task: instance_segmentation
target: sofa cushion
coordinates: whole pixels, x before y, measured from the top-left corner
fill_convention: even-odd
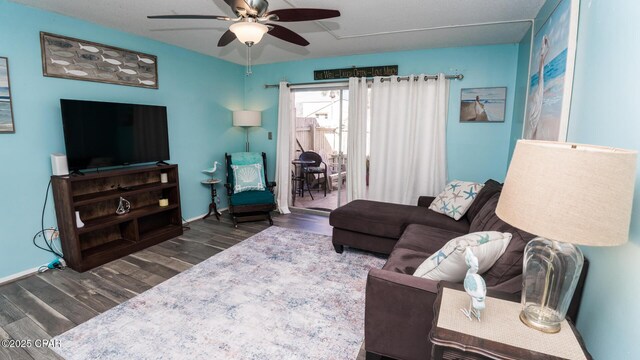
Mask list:
[[[494,180],[490,179],[486,181],[484,186],[478,193],[474,202],[472,203],[467,211],[466,216],[469,222],[473,221],[477,214],[491,197],[495,194],[501,192],[502,188],[502,184]]]
[[[246,191],[238,193],[233,194],[230,198],[230,202],[232,206],[251,205],[255,205],[274,204],[274,194],[267,190],[262,191]]]
[[[469,222],[464,218],[458,221],[446,216],[418,206],[396,204],[364,200],[355,200],[331,212],[330,217],[330,225],[342,229],[389,238],[399,239],[409,224],[421,224],[462,233],[468,232]]]
[[[385,270],[410,275],[414,273],[417,268],[430,254],[422,251],[402,248],[394,248],[394,249],[382,269]]]
[[[460,233],[454,232],[425,225],[412,224],[408,226],[400,239],[396,244],[383,269],[410,275],[414,273],[417,267],[427,258],[450,240],[461,235]]]
[[[486,231],[467,234],[453,239],[448,242],[423,262],[412,275],[436,281],[441,281],[460,282],[464,279],[469,267],[466,262],[466,250],[470,249],[478,261],[478,270],[481,274],[491,268],[506,249],[512,237],[510,233],[504,233],[493,231]]]
[[[436,252],[450,240],[465,234],[425,225],[415,224],[409,224],[406,229],[396,244],[395,248],[402,248],[424,252],[430,255]]]
[[[523,266],[523,254],[526,244],[536,236],[510,225],[499,218],[495,213],[500,194],[496,192],[487,202],[474,218],[470,228],[470,232],[485,231],[492,231],[507,232],[512,234],[512,239],[504,253],[489,271],[482,275],[488,287],[494,286],[521,274]]]
[[[436,197],[430,205],[429,209],[436,212],[444,214],[458,221],[467,211],[476,198],[478,193],[484,186],[485,184],[455,180],[448,183],[443,191],[438,195]]]

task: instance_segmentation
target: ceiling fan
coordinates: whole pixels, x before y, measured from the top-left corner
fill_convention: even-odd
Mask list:
[[[333,18],[341,15],[339,11],[326,9],[296,8],[268,11],[268,0],[225,0],[237,17],[232,17],[216,15],[166,15],[148,16],[149,19],[207,19],[229,21],[234,22],[218,41],[218,48],[228,45],[236,38],[241,42],[250,47],[259,42],[265,33],[288,42],[301,46],[306,46],[310,43],[301,36],[288,28],[269,22],[288,22],[311,21]]]

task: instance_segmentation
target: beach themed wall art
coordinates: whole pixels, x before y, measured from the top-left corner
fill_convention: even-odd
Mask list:
[[[158,89],[157,57],[155,56],[73,38],[42,32],[40,34],[44,76],[115,84],[148,88]]]
[[[8,59],[5,57],[0,57],[0,133],[14,133],[15,131],[13,116],[11,92],[10,87],[9,70]]]
[[[527,101],[527,109],[523,133],[523,138],[541,140],[566,141],[569,116],[574,68],[579,10],[579,0],[561,0],[544,24],[540,27],[534,38],[530,70],[529,95]]]
[[[486,88],[470,88],[461,90],[460,122],[505,122],[505,117],[506,95],[507,91],[507,87],[488,87]]]

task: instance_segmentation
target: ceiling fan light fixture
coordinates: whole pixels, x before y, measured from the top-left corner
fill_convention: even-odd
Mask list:
[[[269,31],[269,28],[265,25],[255,22],[239,22],[231,25],[229,30],[235,34],[239,41],[250,46],[259,42],[262,38],[265,33]]]

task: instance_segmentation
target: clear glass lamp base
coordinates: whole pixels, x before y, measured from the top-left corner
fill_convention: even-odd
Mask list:
[[[554,241],[539,237],[530,241],[526,246],[524,256],[522,303],[523,309],[520,315],[521,321],[528,326],[537,330],[548,333],[556,333],[560,331],[561,324],[565,317],[573,296],[583,266],[583,255],[579,248],[571,244]]]

